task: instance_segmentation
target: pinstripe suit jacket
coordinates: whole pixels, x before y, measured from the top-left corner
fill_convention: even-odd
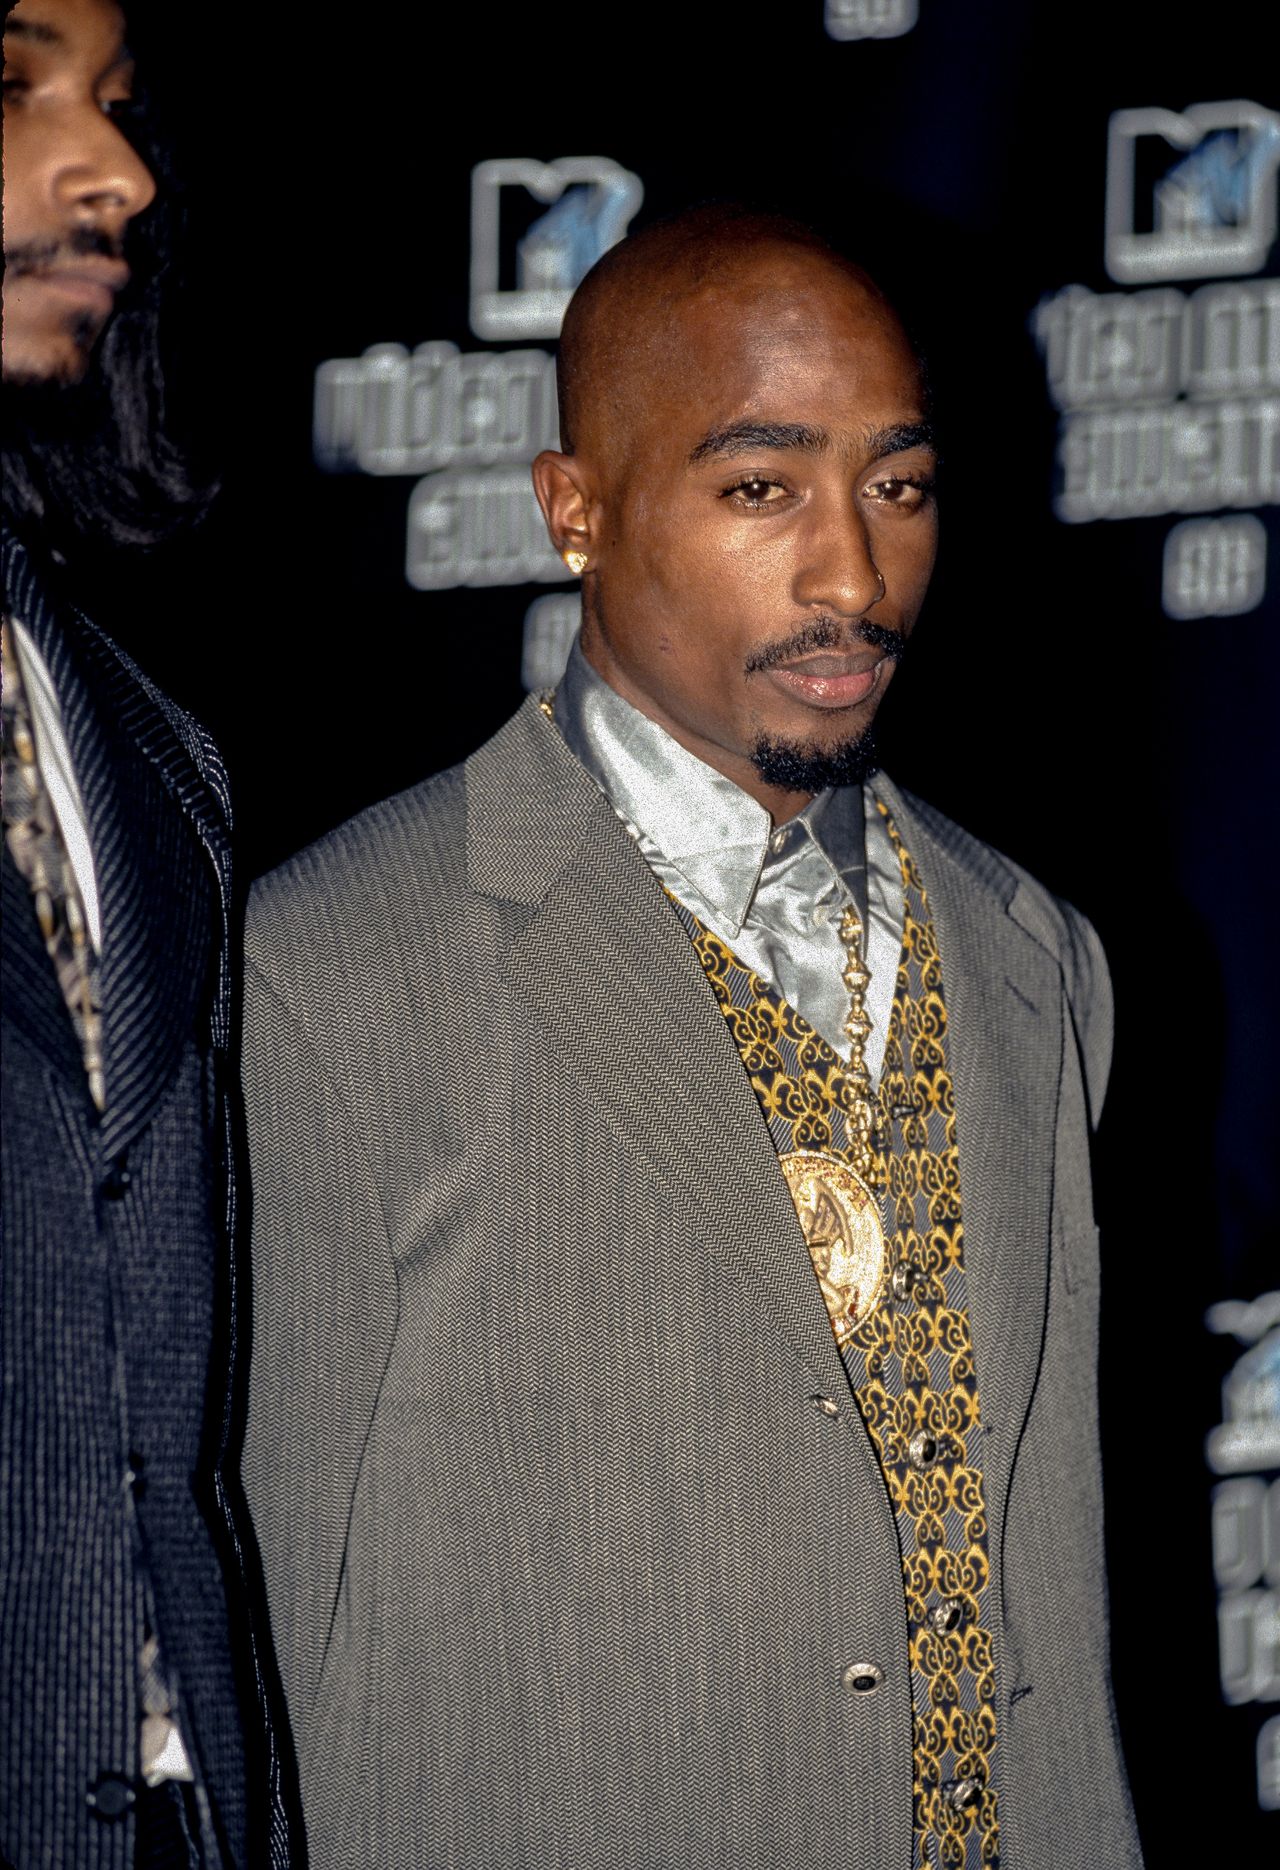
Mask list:
[[[300,1756],[310,1849],[318,1870],[519,1866],[521,1870],[904,1870],[911,1857],[911,1705],[901,1569],[891,1508],[753,1092],[686,935],[623,826],[532,702],[470,761],[341,828],[259,886],[250,913],[246,1068],[255,1196],[255,1333],[246,1470]],[[1111,1011],[1106,968],[1090,927],[1019,871],[930,810],[889,790],[934,907],[950,1017],[999,1646],[1002,1842],[1010,1870],[1126,1870],[1140,1862],[1109,1696],[1094,1379],[1098,1262],[1089,1186],[1089,1135],[1109,1066]],[[874,1696],[850,1696],[841,1671],[863,1658],[885,1671]]]
[[[89,1099],[83,1062],[36,919],[29,889],[3,847],[3,1253],[0,1294],[0,1862],[81,1870],[124,1870],[133,1864],[134,1822],[126,1808],[108,1816],[100,1786],[131,1782],[137,1770],[145,1573],[195,1770],[210,1866],[289,1861],[277,1745],[263,1717],[270,1678],[245,1610],[257,1561],[239,1484],[225,1457],[233,1425],[238,1336],[229,1135],[231,1038],[228,803],[223,767],[207,735],[162,696],[94,625],[57,600],[17,540],[4,537],[4,597],[34,636],[52,673],[88,818],[103,915],[102,1001],[107,1106],[100,1122]]]

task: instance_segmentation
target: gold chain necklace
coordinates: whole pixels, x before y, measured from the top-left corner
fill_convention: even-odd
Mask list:
[[[851,1054],[843,1075],[841,1102],[848,1118],[852,1164],[827,1151],[795,1150],[779,1157],[820,1285],[838,1345],[843,1349],[864,1319],[876,1308],[884,1289],[889,1258],[875,1188],[879,1179],[872,1144],[873,1125],[872,1086],[864,1055],[872,1024],[865,1010],[865,993],[871,977],[861,954],[861,923],[852,906],[843,913],[839,932],[847,953],[843,979],[851,999],[845,1028]]]

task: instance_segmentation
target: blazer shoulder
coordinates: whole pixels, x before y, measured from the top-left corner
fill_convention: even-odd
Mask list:
[[[967,873],[972,882],[994,892],[1001,904],[1064,968],[1069,992],[1088,990],[1093,972],[1105,964],[1101,944],[1090,922],[1073,904],[1052,892],[1020,863],[971,833],[930,804],[903,790],[899,794],[912,817],[923,826],[931,839]]]
[[[1091,1112],[1096,1123],[1109,1071],[1114,1015],[1110,974],[1101,940],[1089,919],[1071,903],[1051,891],[1019,863],[959,826],[934,807],[905,792],[901,794],[911,816],[921,824],[935,845],[947,853],[976,887],[993,891],[1007,914],[1058,963],[1085,1070]]]
[[[288,951],[313,954],[319,946],[365,942],[380,921],[426,897],[437,901],[466,890],[466,795],[464,767],[458,765],[367,808],[298,853],[253,884],[248,904],[247,945],[250,960],[272,973],[271,959]]]

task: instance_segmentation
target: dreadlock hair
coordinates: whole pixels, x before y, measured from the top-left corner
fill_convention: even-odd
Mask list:
[[[185,216],[167,141],[158,131],[150,101],[140,88],[133,108],[121,126],[156,181],[156,200],[129,226],[124,244],[132,275],[92,352],[83,378],[75,382],[7,385],[0,406],[4,504],[7,523],[57,557],[70,558],[105,548],[157,546],[200,519],[216,488],[193,473],[185,454],[168,433],[162,342],[165,309],[173,297],[175,243]]]

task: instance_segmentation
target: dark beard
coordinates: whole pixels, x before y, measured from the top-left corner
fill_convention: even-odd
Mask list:
[[[4,253],[5,276],[13,282],[87,255],[119,260],[124,256],[124,238],[97,228],[76,228],[59,239],[10,245]],[[67,330],[78,353],[78,361],[69,361],[52,373],[25,373],[5,368],[4,383],[29,388],[44,383],[68,385],[81,380],[106,320],[102,316],[71,310],[68,314]]]
[[[878,752],[873,724],[850,740],[833,747],[760,738],[751,751],[752,763],[766,784],[782,792],[816,794],[828,788],[861,784],[878,770]]]

